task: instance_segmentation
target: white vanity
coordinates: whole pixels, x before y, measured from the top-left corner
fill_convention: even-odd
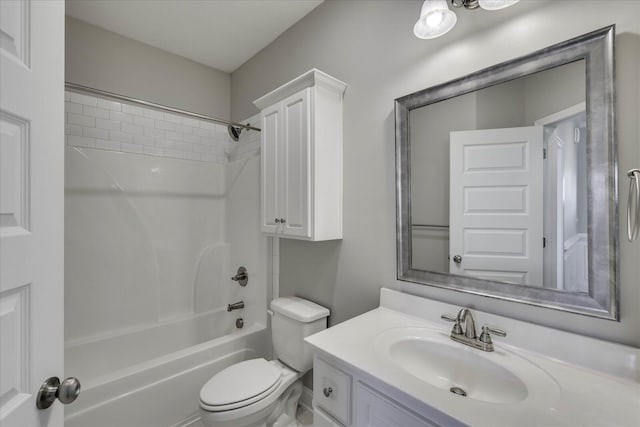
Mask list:
[[[479,334],[483,325],[506,329],[507,337],[493,337],[494,351],[487,352],[450,340],[451,324],[439,319],[442,314],[456,315],[459,307],[382,288],[380,307],[307,338],[314,349],[314,426],[321,426],[531,426],[640,426],[640,349],[614,344],[476,311],[472,311]]]

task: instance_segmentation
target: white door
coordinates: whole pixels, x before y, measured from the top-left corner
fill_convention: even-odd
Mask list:
[[[310,185],[309,174],[311,158],[310,145],[310,117],[310,93],[311,89],[307,88],[282,101],[282,121],[283,125],[282,138],[282,150],[283,166],[282,170],[283,194],[281,205],[282,218],[283,222],[282,228],[285,235],[301,237],[310,237]]]
[[[451,132],[450,139],[450,272],[486,279],[541,287],[543,278],[543,128],[538,127],[528,127],[457,132]]]
[[[6,427],[63,426],[63,410],[59,401],[47,410],[37,410],[35,401],[40,386],[46,378],[63,375],[63,244],[64,168],[64,2],[52,0],[0,0],[0,289],[0,425]]]
[[[280,173],[281,165],[279,144],[281,121],[281,104],[276,104],[262,111],[261,152],[262,171],[261,194],[262,213],[261,230],[268,233],[275,233],[279,231],[280,215],[280,204],[279,200],[281,196],[280,185]]]

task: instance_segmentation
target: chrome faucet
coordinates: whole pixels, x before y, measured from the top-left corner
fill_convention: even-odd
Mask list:
[[[459,323],[464,323],[465,327],[464,331],[464,336],[469,339],[475,340],[477,336],[476,332],[475,323],[473,316],[470,310],[466,308],[464,308],[459,311],[457,318]]]
[[[491,338],[490,333],[506,338],[506,332],[500,329],[490,327],[486,325],[482,327],[482,332],[479,337],[477,335],[473,315],[468,308],[461,309],[456,317],[449,315],[442,315],[441,318],[448,321],[455,322],[450,337],[454,341],[488,352],[494,351],[494,347]],[[464,323],[465,328],[463,333],[461,324]]]

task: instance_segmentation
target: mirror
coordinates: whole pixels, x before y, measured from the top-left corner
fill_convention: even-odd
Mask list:
[[[447,83],[398,98],[396,104],[398,279],[610,319],[618,319],[617,202],[613,88],[613,49],[614,27],[608,27]]]

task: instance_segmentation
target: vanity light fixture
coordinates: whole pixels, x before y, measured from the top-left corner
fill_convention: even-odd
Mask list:
[[[472,10],[479,8],[486,10],[499,10],[513,5],[520,0],[425,0],[421,9],[420,17],[414,26],[414,33],[416,37],[423,39],[431,39],[439,37],[445,34],[451,30],[457,22],[457,15],[448,8],[448,1],[455,7],[464,7],[465,9]]]
[[[447,4],[447,0],[425,0],[422,6],[420,16],[414,27],[414,33],[418,38],[425,39],[430,39],[442,36],[452,29],[457,20],[457,16],[449,8]]]

